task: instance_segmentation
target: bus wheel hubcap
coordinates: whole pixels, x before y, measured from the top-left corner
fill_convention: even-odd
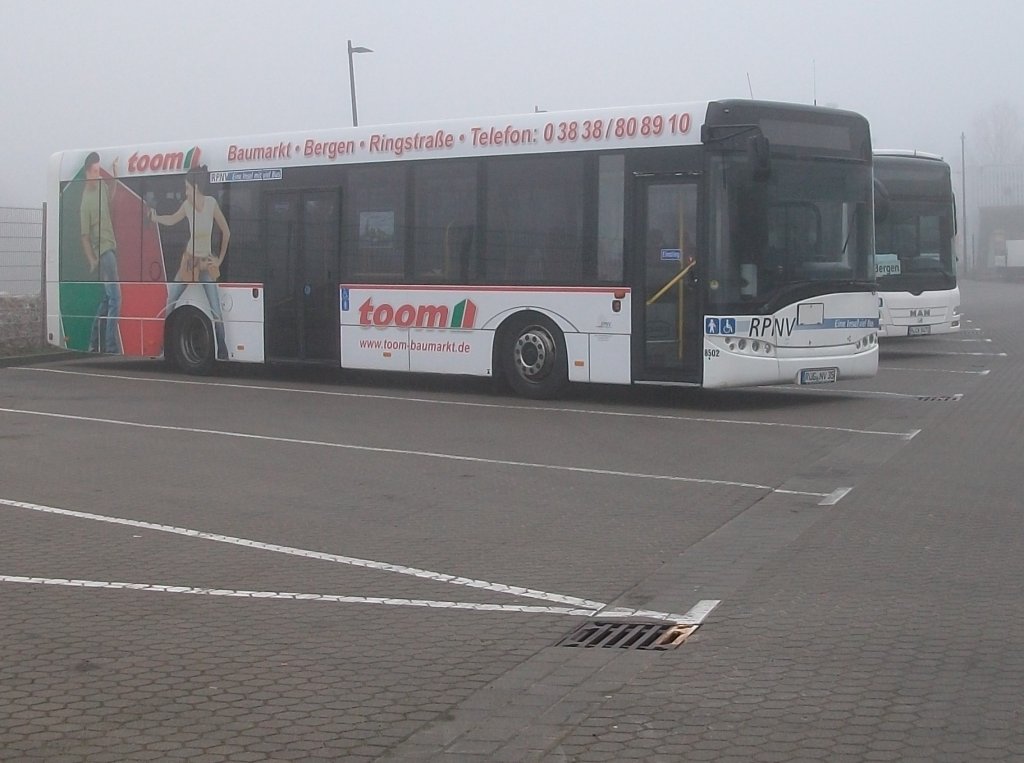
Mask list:
[[[555,353],[555,346],[552,337],[545,331],[535,327],[521,333],[514,346],[514,358],[517,368],[522,376],[527,379],[534,380],[545,376]]]

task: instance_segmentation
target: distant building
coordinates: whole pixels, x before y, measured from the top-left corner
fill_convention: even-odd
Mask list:
[[[988,165],[976,168],[973,179],[970,203],[977,209],[977,222],[972,236],[974,256],[973,270],[993,274],[999,273],[1009,268],[1013,270],[1020,269],[1024,272],[1024,165]]]

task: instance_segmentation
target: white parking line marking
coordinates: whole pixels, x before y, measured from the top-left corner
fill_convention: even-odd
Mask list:
[[[0,575],[0,583],[24,583],[72,587],[114,589],[224,597],[259,599],[278,599],[357,604],[369,604],[481,611],[582,616],[592,617],[598,610],[548,606],[492,604],[435,600],[409,599],[266,591],[205,588],[141,583]]]
[[[612,470],[573,466],[526,462],[434,452],[379,447],[236,432],[145,423],[20,409],[0,408],[0,413],[34,416],[148,429],[220,436],[261,441],[325,447],[391,455],[410,456],[520,468],[540,469],[602,476],[606,476],[747,488],[774,493],[820,497],[829,494],[818,492],[783,490],[767,485],[726,480]]]
[[[703,600],[693,607],[687,614],[694,619],[697,624],[701,624],[711,612],[714,609],[721,603],[720,600]]]
[[[834,390],[830,390],[820,387],[806,387],[798,390],[804,393],[814,393],[841,392],[845,394],[849,394],[863,396],[874,396],[904,398],[918,400],[927,398],[944,397],[957,400],[962,399],[964,393],[903,393],[874,390],[856,390],[850,389]],[[912,439],[912,435],[905,439]],[[916,430],[915,434],[921,430]]]
[[[516,586],[511,586],[394,564],[362,559],[228,536],[192,529],[77,511],[0,498],[0,505],[39,512],[133,527],[296,556],[379,570],[431,580],[437,582],[482,589],[492,592],[537,599],[592,609],[599,609],[605,606],[602,602],[594,601]]]
[[[940,351],[928,350],[923,348],[915,351],[884,351],[880,354],[883,359],[888,355],[892,356],[905,355],[934,356],[971,356],[994,357],[1007,357],[1007,353],[1003,352],[970,352],[948,351]]]
[[[245,384],[172,379],[165,379],[31,367],[15,367],[10,370],[60,374],[141,382],[214,387],[350,398],[383,400],[414,403],[548,413],[560,413],[672,421],[831,431],[876,436],[904,437],[905,433],[830,426],[702,417],[695,417],[616,411],[604,411],[566,407],[482,403],[364,393],[357,393]]]
[[[83,512],[0,498],[0,505],[51,514],[115,524],[197,538],[262,550],[397,573],[438,582],[471,587],[497,593],[544,600],[569,606],[504,605],[484,603],[285,592],[277,592],[173,586],[156,584],[0,575],[0,582],[27,583],[76,587],[109,588],[243,598],[258,598],[324,601],[338,603],[376,604],[469,610],[571,615],[592,617],[596,615],[651,618],[686,625],[699,624],[720,601],[704,599],[684,614],[625,608],[608,609],[602,602],[515,586],[500,584],[409,567],[266,543],[190,529]]]
[[[840,501],[844,497],[852,491],[853,487],[842,487],[836,489],[833,493],[828,496],[821,501],[820,501],[818,505],[826,506],[827,505],[834,505]]]
[[[501,612],[592,617],[599,615],[627,618],[646,618],[666,621],[681,625],[699,625],[721,601],[701,601],[684,615],[646,610],[617,609],[611,610],[528,605],[511,605],[435,600],[374,597],[235,589],[223,589],[114,581],[0,575],[0,583],[31,584],[79,588],[110,589],[220,597],[300,601],[315,601],[327,603],[362,604],[465,610],[483,612]]]
[[[720,604],[720,600],[702,600],[683,615],[672,615],[671,618],[679,618],[673,621],[681,625],[700,625],[712,611]],[[662,616],[666,613],[620,608],[604,609],[596,614],[601,617],[621,618],[638,617],[651,617],[655,619],[669,619]]]
[[[970,375],[987,375],[991,373],[991,369],[979,370],[960,370],[937,368],[914,368],[902,367],[880,366],[878,371],[896,371],[937,373],[935,372]]]

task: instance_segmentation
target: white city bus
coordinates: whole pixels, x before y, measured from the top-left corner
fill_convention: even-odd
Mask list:
[[[48,338],[57,347],[169,359],[184,372],[205,373],[218,361],[323,363],[345,368],[497,376],[525,397],[554,397],[570,382],[683,384],[713,388],[776,384],[819,384],[876,374],[878,310],[872,266],[872,157],[868,123],[856,113],[799,105],[735,100],[347,128],[62,152],[51,159],[47,250]],[[84,166],[91,153],[100,160],[88,180]]]
[[[876,206],[875,235],[875,268],[879,293],[880,337],[920,336],[958,332],[961,327],[960,294],[957,282],[953,239],[955,235],[955,205],[951,182],[950,166],[938,156],[915,151],[875,151],[874,163]]]

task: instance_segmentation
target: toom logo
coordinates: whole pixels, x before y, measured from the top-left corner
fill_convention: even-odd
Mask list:
[[[359,324],[367,326],[389,326],[393,325],[403,328],[413,327],[420,328],[445,328],[466,329],[473,328],[477,310],[475,303],[468,299],[464,299],[450,308],[446,305],[422,305],[404,304],[397,307],[387,303],[374,305],[371,297],[359,306]]]
[[[162,172],[186,171],[200,165],[200,151],[199,147],[194,147],[185,152],[170,152],[150,154],[140,153],[135,153],[128,159],[128,174],[152,172]]]

